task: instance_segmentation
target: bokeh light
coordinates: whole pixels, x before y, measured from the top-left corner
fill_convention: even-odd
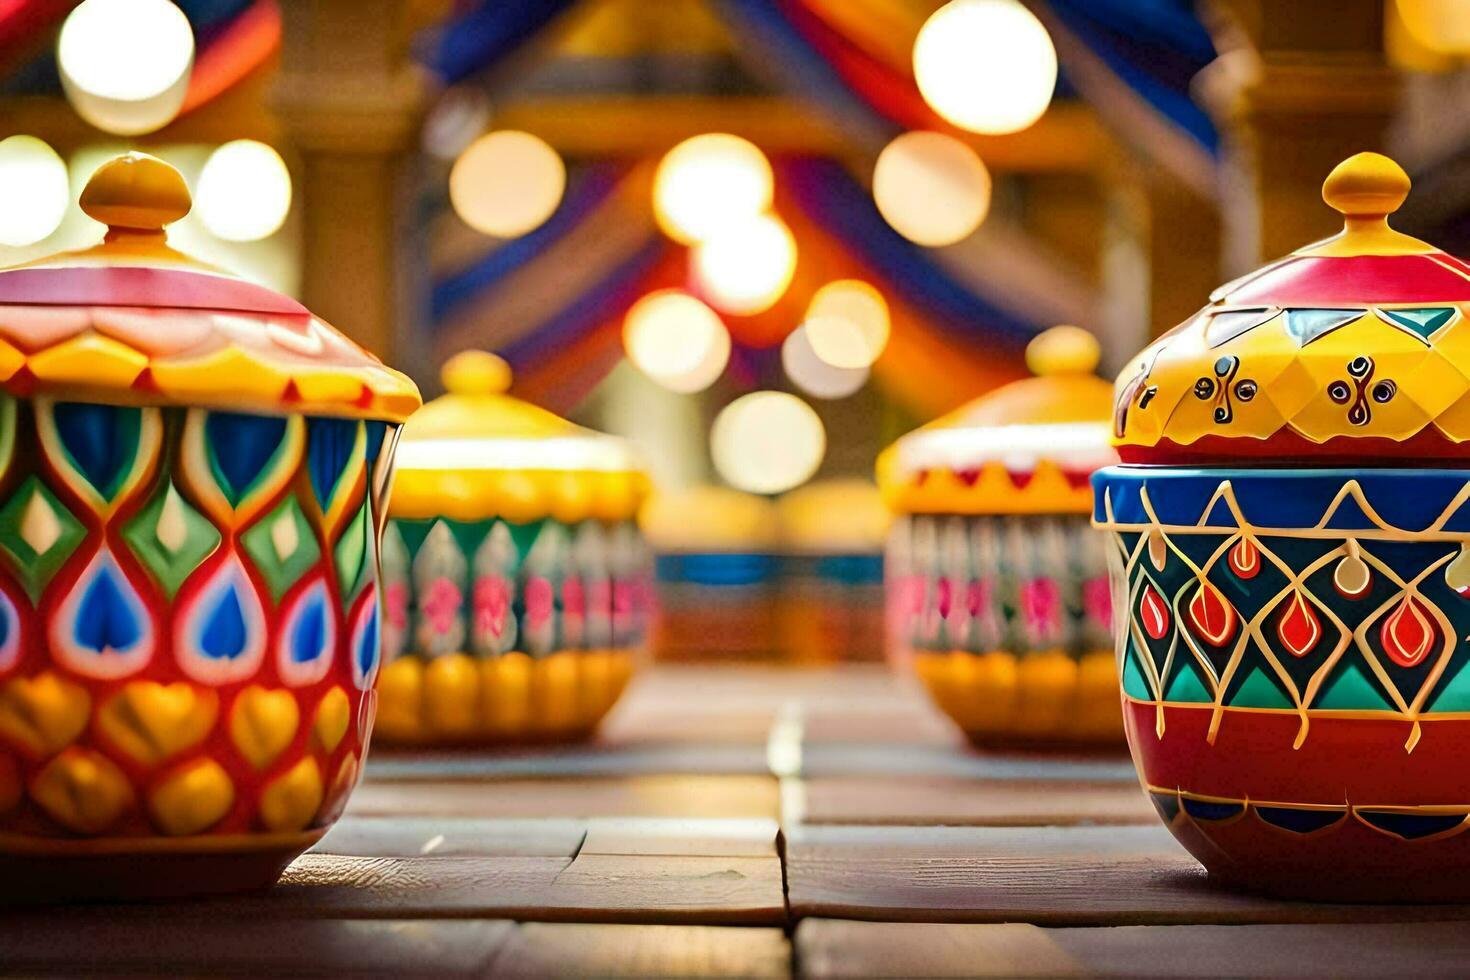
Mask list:
[[[1441,54],[1464,54],[1470,51],[1470,6],[1463,0],[1397,0],[1397,11],[1405,27],[1414,40],[1431,51]]]
[[[830,365],[840,368],[865,368],[874,363],[886,347],[891,329],[888,307],[881,293],[872,285],[861,280],[847,279],[827,283],[815,293],[809,304],[805,323],[807,340],[816,355]]]
[[[1057,79],[1057,56],[1050,37],[1041,22],[1016,0],[953,0],[933,13],[918,33],[912,53],[915,79],[925,101],[942,117],[958,127],[978,133],[1000,134],[1023,130],[1043,114],[1051,100]]]
[[[913,131],[898,136],[880,152],[874,168],[873,193],[879,212],[896,231],[917,244],[934,247],[952,244],[973,233],[988,213],[991,196],[991,177],[978,155],[967,145],[948,135],[926,131]]]
[[[170,0],[85,0],[73,9],[63,24],[57,46],[58,66],[65,93],[80,116],[96,127],[119,135],[135,135],[158,130],[175,118],[183,104],[192,67],[195,48],[192,29],[185,14]]]
[[[728,134],[714,133],[687,138],[667,153],[658,166],[654,182],[654,208],[657,221],[667,235],[689,245],[710,238],[728,226],[751,219],[770,208],[773,195],[773,176],[770,164],[759,148],[745,139]]]
[[[65,216],[70,199],[68,171],[65,163],[48,143],[32,136],[16,135],[0,141],[0,244],[19,247],[34,244],[55,232]]]
[[[815,351],[811,342],[812,330],[819,320],[809,320],[786,336],[782,346],[782,364],[786,374],[794,384],[811,396],[824,399],[837,399],[849,396],[861,388],[867,381],[869,374],[868,367],[837,367],[824,359]],[[839,324],[851,327],[843,321]]]
[[[200,173],[195,194],[195,211],[211,233],[224,240],[243,242],[260,240],[276,232],[284,222],[289,212],[292,196],[292,181],[286,165],[275,149],[258,141],[243,139],[225,143],[212,152]]]
[[[701,290],[712,306],[724,312],[739,315],[752,315],[766,310],[779,299],[791,282],[796,264],[796,243],[789,229],[773,215],[756,215],[724,228],[718,234],[696,246],[692,253],[693,271]]]
[[[565,166],[556,151],[544,141],[530,133],[502,129],[479,137],[464,150],[450,170],[449,191],[453,209],[465,223],[484,234],[502,238],[517,237],[537,228],[553,214],[561,201],[566,182]]]
[[[810,479],[820,466],[826,447],[826,435],[820,419],[812,408],[794,395],[775,391],[757,391],[743,396],[725,407],[716,418],[711,433],[711,451],[715,467],[723,479],[736,488],[756,493],[774,494],[786,491]]]
[[[624,323],[623,342],[628,357],[643,373],[662,386],[676,392],[691,393],[705,389],[719,377],[728,362],[731,346],[729,333],[716,313],[697,298],[677,290],[662,290],[643,297],[629,310]]]

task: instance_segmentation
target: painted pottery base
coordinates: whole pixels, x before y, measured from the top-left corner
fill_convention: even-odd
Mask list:
[[[20,846],[0,854],[0,905],[90,901],[126,901],[197,897],[260,890],[274,885],[290,863],[324,835],[323,829],[299,834],[273,835],[261,841],[243,837],[224,837],[138,841],[101,839],[57,842],[15,839],[0,842],[0,847]]]
[[[385,666],[378,684],[379,704],[375,734],[382,744],[474,747],[489,745],[569,742],[587,738],[620,697],[635,668],[635,652],[626,650],[564,651],[537,659],[518,652],[483,659],[457,653],[430,659],[408,654]]]
[[[986,653],[916,651],[913,655],[914,668],[937,705],[959,726],[969,740],[978,747],[1063,748],[1086,747],[1121,748],[1123,737],[1113,653],[1101,651],[1085,655],[1080,660],[1063,653],[1016,656],[1003,650]]]
[[[1301,719],[1295,712],[1224,710],[1211,739],[1211,707],[1159,706],[1130,699],[1125,708],[1132,752],[1154,805],[1173,834],[1217,878],[1233,887],[1290,898],[1359,902],[1441,902],[1470,900],[1470,784],[1461,761],[1470,726],[1466,718],[1424,719],[1417,728],[1405,720],[1361,717],[1314,717],[1300,745]]]

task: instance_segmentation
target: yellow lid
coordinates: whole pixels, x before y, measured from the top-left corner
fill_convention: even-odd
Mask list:
[[[871,481],[859,479],[832,479],[814,481],[782,495],[776,502],[780,528],[780,545],[784,552],[800,554],[862,554],[882,551],[890,520],[890,515],[877,488]]]
[[[715,485],[702,484],[681,490],[660,492],[650,497],[639,515],[639,523],[650,544],[659,552],[691,554],[718,552],[739,553],[767,553],[775,550],[779,537],[779,523],[776,508],[769,498]]]
[[[180,253],[168,245],[165,227],[190,212],[191,198],[182,176],[170,165],[142,153],[128,153],[103,165],[91,177],[80,197],[81,210],[109,227],[102,243],[84,250],[55,255],[0,271],[0,383],[14,395],[43,394],[123,403],[193,405],[255,411],[281,411],[402,421],[421,404],[417,389],[406,376],[386,366],[294,300]]]
[[[500,356],[469,349],[453,356],[444,364],[440,375],[447,393],[428,403],[404,426],[397,453],[397,474],[390,506],[391,516],[406,518],[446,517],[469,521],[499,517],[518,523],[550,517],[569,523],[585,519],[622,520],[633,518],[649,490],[649,481],[633,446],[623,439],[584,428],[553,413],[507,394],[511,381],[511,369]]]
[[[1157,340],[1128,365],[1118,379],[1114,412],[1114,438],[1125,460],[1214,462],[1245,457],[1321,462],[1387,454],[1438,457],[1470,439],[1470,330],[1464,315],[1470,308],[1470,265],[1388,226],[1388,216],[1401,206],[1410,190],[1410,179],[1394,161],[1377,153],[1360,153],[1340,163],[1322,184],[1323,201],[1344,216],[1344,230],[1219,288],[1201,312]]]
[[[1075,326],[1057,326],[1038,335],[1027,347],[1027,362],[1035,377],[1012,382],[897,440],[878,459],[878,482],[887,505],[896,512],[981,514],[1089,512],[1092,496],[1086,479],[1096,469],[1117,460],[1109,445],[1108,420],[1112,388],[1095,373],[1101,350],[1092,334]]]

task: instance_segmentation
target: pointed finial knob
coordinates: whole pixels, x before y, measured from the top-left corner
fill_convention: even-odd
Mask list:
[[[1059,325],[1042,332],[1029,342],[1026,349],[1026,362],[1031,371],[1038,376],[1070,374],[1089,374],[1095,372],[1100,359],[1101,350],[1097,339],[1088,331],[1073,325]]]
[[[446,390],[455,395],[488,395],[504,393],[511,385],[512,371],[504,359],[494,354],[478,350],[464,350],[450,357],[442,366],[441,379]]]
[[[164,226],[179,220],[190,212],[192,204],[189,188],[178,170],[158,158],[138,152],[129,152],[104,164],[93,173],[81,194],[79,204],[84,213],[114,229],[161,233]]]
[[[1361,152],[1339,163],[1326,178],[1322,191],[1324,202],[1347,217],[1382,217],[1395,211],[1402,205],[1410,190],[1411,182],[1406,172],[1395,161],[1384,155],[1372,152]]]

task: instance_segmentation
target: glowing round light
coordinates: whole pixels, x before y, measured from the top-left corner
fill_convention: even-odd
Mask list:
[[[67,166],[46,142],[31,136],[15,135],[0,141],[0,243],[9,246],[31,245],[51,235],[60,225],[68,207],[70,197]]]
[[[123,136],[154,132],[174,119],[183,104],[194,58],[194,38],[187,18],[178,6],[168,0],[84,0],[69,13],[58,36],[57,59],[64,91],[79,115],[97,127]]]
[[[770,208],[773,194],[772,168],[761,150],[747,140],[731,135],[715,133],[696,136],[681,142],[664,156],[655,174],[654,205],[656,220],[667,235],[688,245],[705,240],[729,225],[754,217]]]
[[[794,395],[773,391],[757,391],[743,396],[724,408],[716,418],[711,434],[711,451],[715,467],[722,477],[734,487],[756,493],[779,493],[799,485],[809,479],[820,466],[826,447],[825,433],[820,419],[811,407]]]
[[[690,393],[705,389],[723,373],[731,351],[730,336],[719,316],[700,300],[677,290],[662,290],[643,297],[629,311],[624,323],[623,341],[626,353],[634,365],[659,384],[675,392]]]
[[[770,215],[758,215],[722,229],[717,235],[695,247],[692,254],[695,278],[711,305],[724,312],[739,315],[752,315],[763,311],[775,303],[790,284],[796,264],[796,243],[789,229],[778,219]]]
[[[1470,51],[1470,11],[1462,0],[1397,0],[1398,14],[1413,39],[1431,51],[1442,54],[1462,54]]]
[[[840,368],[866,368],[876,361],[886,346],[890,331],[889,311],[881,293],[873,286],[861,280],[837,280],[820,288],[809,303],[805,324],[807,340],[816,356],[830,365]]]
[[[873,192],[877,207],[889,224],[903,236],[920,245],[939,246],[955,243],[973,232],[988,214],[991,194],[991,179],[982,161],[972,149],[955,138],[935,132],[917,131],[899,135],[880,152],[874,169]]]
[[[1057,55],[1046,29],[1032,13],[1015,0],[954,0],[932,13],[919,32],[912,51],[915,79],[925,101],[943,118],[960,128],[981,133],[1010,133],[1026,128],[1043,114],[1051,100],[1057,78]]]
[[[449,181],[449,193],[454,210],[465,223],[485,234],[503,238],[518,237],[540,226],[558,207],[565,189],[566,173],[562,160],[552,147],[531,133],[503,129],[482,136],[468,146],[452,166]]]
[[[825,360],[814,350],[811,341],[812,331],[819,321],[810,319],[787,336],[782,346],[782,363],[787,376],[807,394],[824,399],[838,399],[853,394],[866,383],[869,373],[867,366],[853,368],[835,366]]]
[[[280,155],[271,146],[252,140],[242,139],[223,144],[212,152],[200,173],[195,194],[195,210],[209,231],[219,238],[230,241],[254,241],[268,237],[281,227],[290,209],[292,190],[290,174]]]

